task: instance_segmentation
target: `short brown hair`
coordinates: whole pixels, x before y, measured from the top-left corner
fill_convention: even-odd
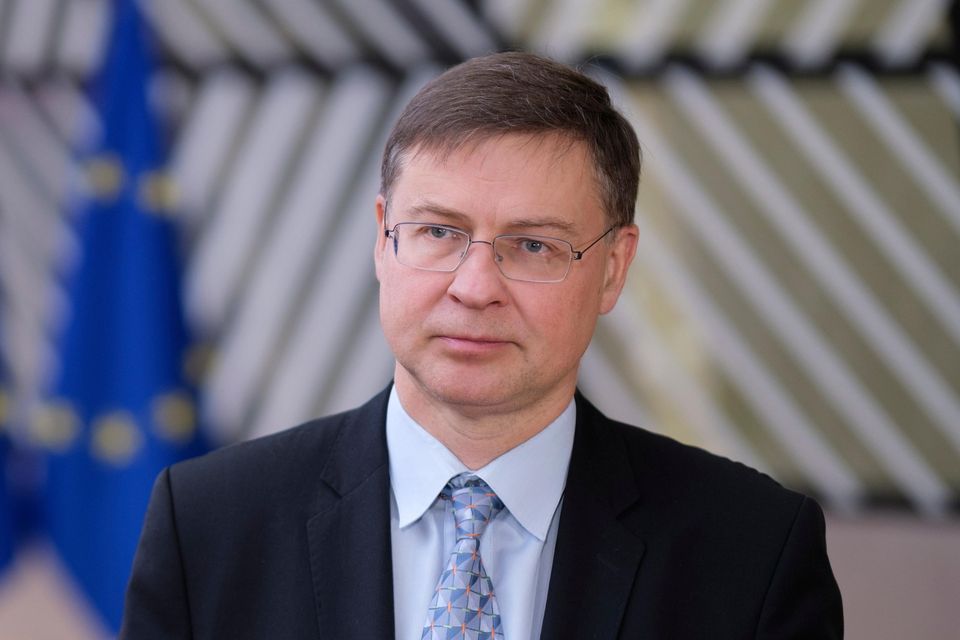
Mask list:
[[[541,56],[522,52],[504,52],[471,59],[449,69],[422,88],[404,109],[386,143],[381,168],[381,194],[387,198],[400,172],[407,153],[418,149],[450,153],[466,144],[501,134],[559,134],[586,144],[592,157],[603,207],[611,224],[622,227],[633,220],[641,167],[641,153],[636,134],[627,120],[613,107],[606,88],[577,70]]]

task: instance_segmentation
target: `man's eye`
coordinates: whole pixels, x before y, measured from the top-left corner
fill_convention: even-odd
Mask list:
[[[528,253],[542,253],[548,250],[547,246],[541,241],[534,239],[523,239],[520,243],[521,248]]]
[[[560,243],[556,242],[551,242],[549,238],[531,237],[518,237],[513,245],[517,251],[524,254],[546,258],[551,258],[559,255],[563,253]]]
[[[437,239],[443,239],[449,237],[452,233],[450,230],[443,227],[429,226],[425,230],[429,237]]]

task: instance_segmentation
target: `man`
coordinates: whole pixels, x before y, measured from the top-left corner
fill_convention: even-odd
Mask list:
[[[639,147],[631,126],[611,106],[604,88],[572,69],[530,54],[507,53],[470,60],[429,83],[409,104],[388,139],[376,209],[377,235],[374,253],[384,332],[397,360],[394,384],[361,408],[176,465],[158,477],[131,578],[122,637],[132,638],[751,638],[829,638],[842,636],[841,599],[826,556],[822,513],[815,503],[740,465],[606,418],[575,390],[579,363],[599,315],[611,311],[621,291],[638,241],[632,220],[640,169]]]

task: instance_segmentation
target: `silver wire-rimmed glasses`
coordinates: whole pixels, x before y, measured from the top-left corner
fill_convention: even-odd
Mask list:
[[[572,244],[564,240],[552,237],[523,234],[504,234],[495,236],[491,241],[473,240],[467,232],[447,225],[416,222],[399,222],[391,229],[384,229],[385,236],[392,239],[397,261],[406,266],[427,271],[453,272],[463,263],[472,244],[486,244],[492,246],[494,261],[503,275],[509,279],[528,282],[551,283],[563,281],[566,277],[573,261],[582,259],[583,254],[617,227],[612,226],[580,250],[575,250]]]

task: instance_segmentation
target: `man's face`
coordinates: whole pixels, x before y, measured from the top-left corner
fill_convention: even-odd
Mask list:
[[[510,134],[468,145],[442,159],[429,151],[411,154],[394,184],[389,203],[378,197],[376,207],[380,235],[375,250],[376,273],[380,284],[380,311],[383,330],[397,360],[396,383],[405,403],[411,394],[428,403],[439,403],[469,415],[522,410],[539,402],[568,401],[575,386],[579,361],[591,338],[598,315],[614,308],[636,245],[636,227],[631,226],[612,232],[613,244],[602,240],[571,265],[567,278],[559,283],[532,283],[506,279],[497,268],[490,244],[472,244],[465,260],[455,272],[422,271],[397,263],[392,241],[383,236],[384,214],[388,228],[399,222],[428,222],[455,227],[469,233],[472,239],[489,241],[499,234],[520,233],[563,238],[580,250],[608,228],[586,146],[554,137]]]

